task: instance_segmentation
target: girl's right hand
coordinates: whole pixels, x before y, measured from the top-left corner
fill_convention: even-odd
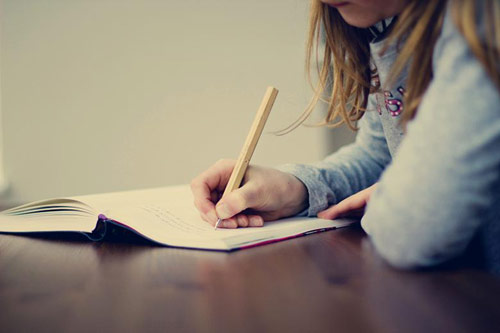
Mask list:
[[[204,220],[214,225],[219,217],[223,220],[219,226],[227,228],[250,227],[262,226],[264,221],[274,220],[294,215],[306,208],[308,199],[308,194],[305,185],[293,175],[274,169],[250,165],[247,169],[241,187],[228,194],[222,200],[221,197],[228,182],[236,161],[223,159],[219,161],[191,181],[191,187],[194,197],[194,203]]]

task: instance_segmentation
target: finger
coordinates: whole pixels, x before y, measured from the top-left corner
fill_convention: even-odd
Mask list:
[[[195,198],[194,203],[195,207],[197,208],[200,213],[200,214],[204,220],[212,224],[213,225],[215,224],[218,218],[216,214],[215,207],[214,203],[212,201],[204,199],[196,200]]]
[[[217,217],[216,216],[215,211],[215,206],[212,200],[212,194],[209,188],[204,185],[204,184],[200,182],[195,182],[194,179],[191,185],[191,190],[193,194],[193,201],[195,206],[202,215],[208,215],[213,210],[213,216]]]
[[[215,225],[217,221],[218,220],[213,221],[213,219],[208,217],[206,214],[204,214],[200,213],[200,218],[201,216],[202,220],[212,225],[212,226],[216,226]]]
[[[222,228],[235,229],[238,227],[238,224],[235,218],[230,218],[221,221],[220,225]]]
[[[256,196],[256,190],[253,186],[245,185],[224,196],[217,204],[215,208],[216,209],[216,213],[219,218],[226,219],[236,215],[237,214],[248,208],[255,203]]]
[[[261,216],[257,215],[248,215],[249,224],[247,225],[250,227],[262,227],[264,223],[264,219]]]
[[[214,164],[209,168],[203,172],[197,177],[201,180],[201,182],[206,184],[206,186],[212,190],[217,190],[221,192],[225,189],[226,185],[229,180],[232,171],[236,162],[234,160],[226,159],[221,159]]]
[[[201,174],[191,182],[191,189],[195,202],[199,202],[208,201],[214,202],[213,199],[215,195],[217,195],[218,180],[209,179],[207,178],[203,178]]]
[[[329,219],[334,219],[342,215],[344,215],[351,211],[362,209],[366,204],[366,199],[364,195],[360,192],[347,198],[342,201],[336,205],[331,206],[331,207],[318,213],[318,218]]]
[[[220,160],[196,177],[191,181],[191,188],[195,197],[196,198],[201,197],[207,199],[211,197],[212,192],[217,191],[222,192],[226,185],[229,178],[235,162],[232,160]]]
[[[318,212],[317,217],[323,219],[332,220],[336,218],[340,215],[339,211],[336,206],[338,205],[333,205],[335,206],[330,206],[328,209]]]
[[[249,223],[249,219],[247,215],[245,214],[237,214],[235,217],[239,228],[240,227],[248,227]]]
[[[339,209],[345,212],[355,210],[362,209],[360,208],[366,207],[365,206],[367,202],[367,197],[365,192],[361,191],[350,197],[342,201],[337,205]]]
[[[200,212],[200,214],[199,214],[202,219],[206,222],[209,222],[210,224],[210,221],[206,215]]]
[[[192,180],[191,184],[191,188],[194,198],[195,207],[203,214],[207,215],[209,220],[214,223],[217,219],[214,202],[217,202],[219,198],[219,192],[222,192],[228,180],[231,171],[234,166],[234,161],[228,160],[221,160]]]

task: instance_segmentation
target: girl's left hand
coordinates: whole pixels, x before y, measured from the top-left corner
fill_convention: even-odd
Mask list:
[[[377,185],[377,182],[375,184],[355,194],[348,197],[337,204],[330,207],[322,211],[317,214],[318,217],[324,219],[333,219],[341,217],[359,217],[363,216],[366,204],[367,204],[370,198],[371,194]]]

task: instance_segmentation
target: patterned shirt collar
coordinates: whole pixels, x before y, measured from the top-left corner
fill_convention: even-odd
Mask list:
[[[367,30],[372,38],[370,42],[374,43],[378,42],[382,40],[387,36],[397,20],[397,16],[395,16],[380,21],[375,24],[367,29]]]

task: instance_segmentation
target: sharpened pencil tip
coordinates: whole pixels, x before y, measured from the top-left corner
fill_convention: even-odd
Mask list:
[[[220,218],[219,217],[215,225],[214,230],[217,230],[218,226],[220,223],[222,219]]]

